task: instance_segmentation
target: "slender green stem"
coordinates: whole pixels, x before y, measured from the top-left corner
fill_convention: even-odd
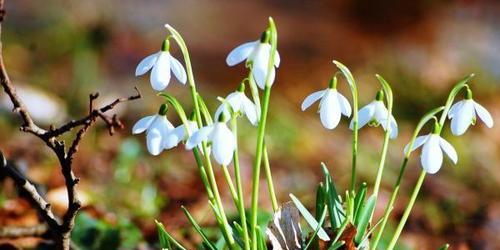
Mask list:
[[[356,170],[357,162],[358,140],[358,95],[357,86],[354,78],[351,72],[346,66],[339,62],[334,60],[333,62],[339,69],[342,73],[346,79],[349,85],[351,92],[353,100],[353,114],[352,118],[353,126],[352,152],[351,183],[351,191],[354,192],[356,185]]]
[[[198,128],[201,128],[203,125],[202,120],[201,113],[198,101],[198,94],[196,90],[196,86],[195,82],[191,63],[188,49],[182,37],[174,28],[167,24],[165,26],[170,32],[173,38],[175,39],[181,50],[183,55],[186,67],[188,81],[191,95],[193,103],[193,107]],[[205,157],[207,173],[208,177],[215,200],[220,214],[223,220],[222,230],[228,245],[230,249],[235,249],[235,242],[230,229],[222,204],[216,181],[215,176],[207,149],[206,143],[204,141],[202,144],[202,150]]]
[[[387,131],[384,136],[384,140],[382,149],[381,158],[379,162],[378,170],[377,172],[376,181],[375,181],[373,194],[377,197],[378,195],[379,190],[381,181],[381,178],[383,173],[388,146],[390,135],[389,131]]]
[[[277,34],[276,27],[272,18],[269,18],[269,24],[271,39],[270,38],[271,46],[270,55],[266,77],[265,86],[263,97],[263,102],[261,108],[260,118],[258,128],[258,132],[257,143],[252,176],[252,188],[251,211],[251,218],[252,242],[252,249],[257,250],[257,232],[258,234],[257,226],[258,204],[260,170],[264,145],[265,129],[271,91],[271,71],[274,70],[274,59],[276,54],[277,44]]]
[[[266,145],[264,144],[263,154],[264,168],[267,182],[268,190],[270,196],[273,209],[274,212],[278,211],[278,209],[279,209],[277,200],[274,187],[273,180],[271,172],[269,159]]]
[[[238,197],[238,201],[239,201],[237,206],[240,217],[240,221],[243,232],[243,236],[244,248],[246,250],[250,250],[250,242],[247,223],[245,210],[243,190],[241,176],[239,160],[237,137],[238,133],[237,122],[236,117],[231,118],[231,125],[233,133],[236,135],[236,147],[233,158],[234,164],[237,193]]]
[[[433,119],[436,114],[442,111],[445,107],[441,106],[430,111],[424,115],[417,125],[414,131],[409,143],[408,143],[404,158],[400,168],[399,174],[397,179],[390,199],[384,211],[383,219],[378,232],[370,246],[371,249],[376,249],[377,246],[385,229],[390,213],[392,210],[400,188],[400,184],[406,168],[409,158],[412,152],[411,148],[413,147],[415,140],[423,127],[428,121]]]
[[[231,176],[228,170],[227,166],[221,166],[222,170],[223,168],[223,173],[227,183],[232,197],[236,208],[237,206],[238,208],[239,200],[238,195],[234,184],[232,180]]]
[[[425,170],[422,170],[416,184],[412,194],[409,202],[406,208],[395,232],[388,246],[387,250],[392,250],[395,246],[398,239],[408,218],[420,190],[426,175],[426,174]]]
[[[252,188],[251,211],[251,218],[252,242],[252,249],[255,250],[257,249],[257,230],[256,232],[257,224],[258,203],[259,189],[260,167],[261,167],[263,147],[264,147],[264,137],[269,101],[271,90],[271,86],[266,86],[264,92],[262,108],[261,117],[258,128],[257,146],[253,169],[252,178]]]
[[[220,195],[212,166],[209,155],[205,153],[205,159],[207,167],[207,172],[215,198],[216,205],[220,214],[221,218],[223,222],[223,226],[222,224],[223,229],[222,231],[225,238],[230,249],[235,249],[235,241],[232,234],[232,231],[227,220],[227,217],[225,213]],[[206,153],[206,147],[204,142],[203,144],[203,148]]]

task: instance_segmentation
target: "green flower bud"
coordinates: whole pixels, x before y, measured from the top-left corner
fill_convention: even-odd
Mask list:
[[[244,92],[245,90],[245,83],[243,82],[242,81],[238,87],[237,91],[240,92]]]
[[[468,89],[467,87],[465,95],[465,99],[469,100],[472,99],[472,91],[469,87]]]
[[[379,101],[383,101],[384,96],[384,92],[383,90],[379,90],[376,95],[375,100]]]
[[[168,107],[167,104],[161,104],[160,108],[159,109],[158,114],[163,116],[166,115],[167,111],[168,111]]]
[[[161,51],[169,51],[170,44],[169,39],[165,39],[162,44],[161,49]]]
[[[269,29],[268,29],[262,33],[260,40],[261,43],[269,43],[270,39],[271,33]]]
[[[335,75],[329,82],[329,88],[332,89],[336,89],[337,83],[337,79]]]

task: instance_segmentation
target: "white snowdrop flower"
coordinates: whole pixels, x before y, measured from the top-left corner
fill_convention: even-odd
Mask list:
[[[169,132],[164,141],[163,144],[164,149],[170,149],[175,147],[182,141],[184,141],[188,139],[188,134],[186,133],[186,129],[184,124],[182,124],[177,127]],[[187,123],[189,131],[192,134],[198,130],[197,122],[189,120]]]
[[[439,135],[438,130],[439,125],[436,124],[432,133],[424,136],[420,136],[415,139],[411,152],[423,145],[421,156],[421,163],[424,170],[429,174],[433,174],[438,172],[442,165],[443,159],[443,151],[451,159],[454,164],[456,164],[458,160],[457,154],[453,146]],[[406,145],[404,150],[406,154],[409,149],[409,145]]]
[[[147,148],[150,154],[155,155],[159,155],[164,148],[164,140],[174,128],[174,127],[166,118],[167,107],[164,103],[160,108],[158,114],[145,117],[136,122],[132,129],[132,134],[139,134],[146,131]]]
[[[370,103],[359,110],[358,115],[358,127],[361,128],[367,124],[373,126],[382,125],[383,129],[387,132],[387,125],[388,111],[383,101],[383,97],[384,95],[382,90],[377,92],[375,100]],[[390,134],[390,138],[393,139],[397,137],[398,133],[398,127],[396,121],[391,113],[389,120]],[[352,130],[355,122],[351,119],[350,128]]]
[[[235,113],[240,112],[243,116],[244,114],[253,126],[257,125],[258,123],[257,106],[244,94],[245,86],[243,83],[239,86],[238,90],[228,95],[223,103],[217,109],[214,117],[217,119],[223,111],[226,113],[225,115],[229,114],[228,110],[228,104]]]
[[[348,100],[341,94],[336,90],[336,78],[334,77],[330,82],[328,89],[320,91],[315,92],[310,95],[306,97],[301,106],[302,112],[308,108],[314,103],[320,99],[319,107],[318,111],[320,114],[320,118],[322,123],[325,128],[330,129],[334,129],[339,123],[342,114],[343,115],[350,118],[351,112],[351,107]]]
[[[476,102],[472,99],[472,93],[470,89],[467,89],[466,97],[465,100],[460,101],[454,104],[450,109],[447,116],[451,119],[451,130],[454,135],[458,136],[464,134],[471,124],[475,124],[477,119],[476,114],[483,121],[485,125],[489,128],[493,127],[494,122],[492,117],[490,113],[481,105]]]
[[[260,40],[245,43],[240,45],[231,51],[227,57],[226,62],[229,66],[233,66],[240,63],[245,60],[248,63],[252,63],[252,74],[257,84],[261,89],[265,89],[265,84],[268,68],[271,50],[271,46],[269,43],[270,35],[270,31],[265,31],[262,35]],[[280,57],[278,51],[276,51],[274,59],[274,66],[271,72],[269,85],[272,86],[275,76],[275,68],[279,67],[280,61]]]
[[[153,89],[157,91],[161,91],[167,87],[170,81],[171,77],[171,70],[177,79],[183,84],[185,84],[187,80],[187,76],[184,68],[182,64],[169,53],[169,43],[168,39],[163,42],[162,46],[161,51],[148,56],[141,61],[136,68],[135,75],[138,76],[142,75],[151,70],[150,78],[150,82]]]
[[[228,128],[225,121],[225,116],[223,112],[219,117],[219,121],[207,126],[200,129],[191,135],[186,144],[186,149],[190,150],[201,143],[203,141],[207,142],[211,142],[211,146],[214,158],[220,165],[226,166],[230,164],[232,160],[234,152],[236,148],[236,138],[232,131]]]

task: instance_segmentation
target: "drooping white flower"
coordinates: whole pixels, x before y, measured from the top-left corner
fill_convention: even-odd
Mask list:
[[[472,99],[472,92],[467,88],[467,93],[465,99],[454,104],[450,109],[447,116],[451,119],[451,130],[454,135],[458,136],[464,134],[471,124],[475,124],[478,115],[485,125],[489,128],[493,127],[494,122],[492,117],[490,113],[481,105],[476,102]]]
[[[257,84],[261,89],[265,88],[267,74],[271,50],[271,45],[269,44],[270,34],[267,30],[262,35],[260,40],[244,43],[240,45],[231,51],[227,57],[226,62],[229,66],[233,66],[240,63],[245,60],[248,63],[252,62],[252,74]],[[269,84],[272,85],[274,81],[275,75],[275,67],[278,68],[280,63],[280,57],[278,51],[276,51],[274,59],[274,67],[272,67]]]
[[[207,126],[200,129],[191,135],[186,144],[186,149],[190,150],[191,149],[198,145],[203,141],[212,143],[212,146],[211,146],[214,158],[220,165],[226,166],[230,164],[232,160],[234,152],[236,148],[236,138],[232,131],[228,128],[225,122],[219,121]]]
[[[370,103],[359,110],[358,115],[358,127],[361,128],[367,124],[376,126],[381,125],[386,132],[387,130],[387,125],[388,111],[384,104],[383,99],[383,92],[379,91],[375,100]],[[390,130],[390,138],[393,139],[397,137],[398,133],[398,127],[396,121],[391,113],[390,118],[389,124]],[[355,121],[351,120],[350,129],[353,129],[354,122]]]
[[[341,94],[337,91],[335,86],[336,82],[335,78],[330,81],[330,86],[325,90],[315,92],[306,97],[301,106],[302,111],[303,111],[310,107],[314,103],[320,99],[319,107],[318,111],[320,114],[320,118],[322,123],[325,128],[329,129],[333,129],[337,126],[340,121],[341,115],[348,117],[350,117],[351,113],[351,107],[348,100]]]
[[[424,136],[420,136],[415,139],[411,152],[423,145],[421,156],[421,163],[423,168],[427,173],[432,174],[437,173],[442,166],[443,158],[443,151],[452,161],[455,165],[457,163],[458,159],[457,153],[452,145],[444,139],[439,136],[439,134],[433,132],[433,133]],[[405,153],[408,152],[409,145],[406,145],[405,149]]]
[[[146,131],[147,148],[150,154],[155,155],[159,155],[164,148],[164,141],[167,137],[170,132],[175,128],[167,119],[165,114],[166,112],[166,105],[162,105],[158,114],[145,117],[136,122],[132,129],[132,134],[139,134]]]
[[[186,133],[186,129],[184,124],[181,124],[174,129],[169,132],[164,141],[163,144],[164,149],[170,149],[176,147],[180,142],[188,139],[188,134]],[[194,121],[189,121],[191,120],[187,121],[188,128],[191,134],[195,133],[198,129],[197,123]]]
[[[150,82],[153,89],[157,91],[161,91],[167,87],[171,79],[171,70],[177,79],[183,84],[185,84],[187,80],[187,76],[184,68],[182,64],[169,53],[169,41],[165,40],[162,45],[162,49],[158,52],[148,56],[141,61],[136,68],[135,75],[138,76],[142,75],[151,70],[150,78]]]
[[[250,122],[254,126],[258,124],[258,116],[257,107],[244,93],[244,84],[241,84],[238,90],[230,94],[225,98],[225,102],[222,103],[217,109],[214,117],[217,119],[222,112],[230,113],[227,111],[229,104],[234,113],[239,112],[247,117]]]

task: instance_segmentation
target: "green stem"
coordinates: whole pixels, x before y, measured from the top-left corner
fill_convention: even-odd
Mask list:
[[[339,62],[334,60],[333,62],[340,70],[346,79],[349,85],[351,92],[353,100],[353,114],[352,118],[353,124],[353,129],[352,152],[352,161],[351,182],[351,190],[353,193],[355,192],[356,180],[357,153],[358,149],[358,95],[357,86],[354,78],[351,72],[346,66]]]
[[[271,37],[270,41],[271,43],[271,48],[266,77],[265,86],[263,97],[263,102],[261,108],[260,118],[258,128],[258,134],[256,150],[252,176],[252,188],[251,211],[252,248],[253,250],[257,250],[257,232],[258,234],[257,225],[258,206],[259,184],[260,170],[264,145],[265,128],[267,119],[271,89],[270,74],[274,67],[274,59],[276,54],[277,44],[277,34],[276,27],[272,18],[270,16],[269,21],[269,25]]]
[[[241,176],[239,160],[238,148],[237,137],[238,133],[236,116],[231,119],[231,124],[232,130],[236,137],[236,147],[233,158],[234,164],[236,184],[237,189],[238,201],[239,201],[237,206],[240,217],[240,221],[243,232],[243,236],[244,248],[246,250],[250,250],[250,242],[246,217],[243,192]]]
[[[408,149],[405,154],[402,164],[400,168],[399,174],[389,201],[385,208],[383,218],[381,223],[380,228],[372,243],[370,247],[372,249],[376,249],[377,246],[385,229],[390,213],[392,210],[400,188],[400,184],[405,171],[410,156],[412,152],[411,149],[413,146],[415,140],[423,127],[428,121],[433,119],[434,115],[444,110],[443,106],[434,109],[425,114],[422,118],[417,125],[415,129],[408,145]]]
[[[238,208],[239,200],[238,195],[234,184],[232,180],[231,176],[228,170],[227,166],[220,166],[222,167],[224,176],[228,184],[230,192],[234,202],[236,208],[237,206]]]
[[[257,224],[258,202],[259,188],[259,184],[260,170],[262,159],[262,155],[264,144],[264,137],[269,101],[271,90],[271,86],[266,86],[264,92],[262,109],[260,123],[259,121],[258,131],[257,146],[253,169],[252,178],[252,188],[251,211],[251,218],[252,242],[252,249],[255,250],[257,249],[257,230],[256,232]]]
[[[230,227],[225,213],[220,195],[215,177],[210,158],[209,154],[204,154],[208,172],[208,178],[209,178],[212,190],[215,196],[215,200],[217,208],[223,223],[222,227],[222,231],[228,245],[231,250],[235,248],[235,241],[233,237],[231,228]],[[203,143],[203,152],[207,152],[205,143]]]
[[[382,174],[384,169],[385,161],[387,153],[388,145],[390,137],[390,135],[389,131],[387,132],[386,132],[384,136],[384,140],[382,150],[381,157],[378,168],[376,179],[374,186],[374,190],[373,193],[377,198],[379,190],[381,181]]]
[[[409,202],[406,208],[395,232],[391,240],[387,249],[392,250],[395,246],[398,239],[408,218],[422,185],[425,178],[426,174],[425,170],[422,170],[416,184],[412,194]]]
[[[266,145],[264,144],[263,154],[264,168],[268,187],[268,191],[271,199],[273,210],[275,213],[279,209],[277,200],[274,187],[273,180],[271,172],[269,159]]]
[[[186,67],[188,81],[191,95],[193,103],[193,107],[197,124],[199,128],[203,127],[201,113],[198,101],[198,94],[196,90],[196,86],[193,73],[188,49],[182,37],[174,28],[167,24],[165,27],[168,29],[179,46],[182,52],[184,59]],[[235,242],[230,229],[222,204],[216,181],[214,173],[210,159],[205,142],[202,142],[202,148],[203,154],[205,158],[207,169],[207,173],[210,183],[212,191],[214,194],[216,203],[223,220],[222,230],[230,249],[235,249]]]

